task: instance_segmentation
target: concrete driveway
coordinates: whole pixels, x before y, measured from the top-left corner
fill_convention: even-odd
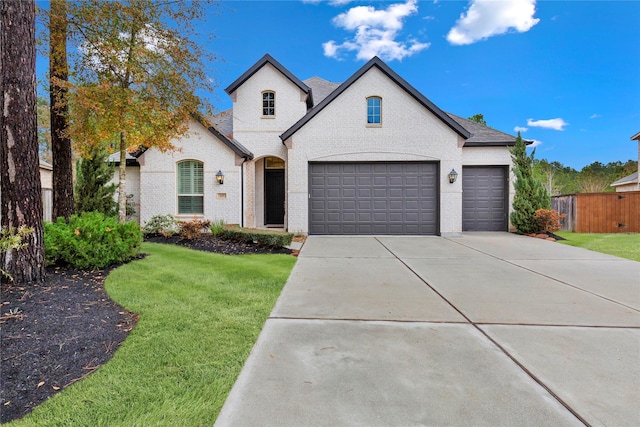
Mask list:
[[[541,240],[504,233],[465,233],[461,238],[421,237],[309,237],[280,297],[216,422],[216,426],[391,426],[484,425],[489,426],[542,425],[640,425],[640,263]]]

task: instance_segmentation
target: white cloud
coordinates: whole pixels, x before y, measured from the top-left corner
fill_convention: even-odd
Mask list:
[[[389,5],[386,9],[376,9],[372,6],[356,6],[337,16],[332,20],[336,26],[355,33],[352,39],[339,44],[332,40],[323,44],[325,56],[338,58],[340,51],[356,51],[358,59],[367,60],[377,55],[385,60],[403,59],[429,47],[430,43],[422,43],[415,39],[409,39],[405,42],[396,40],[404,25],[404,19],[418,12],[417,0],[407,0],[406,2]]]
[[[541,144],[542,146],[542,141],[537,140],[533,139],[532,140],[528,140],[528,141],[532,141],[532,143],[528,145],[527,144],[527,148],[535,148],[540,146]]]
[[[534,18],[536,0],[470,0],[467,12],[462,14],[454,26],[447,35],[447,40],[454,45],[467,45],[490,37],[507,33],[511,31],[526,32],[539,22],[539,18]]]
[[[527,125],[531,127],[539,127],[543,128],[556,130],[563,131],[565,126],[570,125],[561,118],[553,118],[555,119],[539,120],[527,119]]]
[[[602,116],[599,114],[595,113],[593,114],[588,118],[593,119],[599,118]]]
[[[528,131],[528,129],[527,127],[515,126],[514,131],[516,132],[520,132],[524,133],[524,132]]]

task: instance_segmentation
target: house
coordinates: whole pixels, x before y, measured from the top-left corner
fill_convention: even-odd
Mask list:
[[[444,112],[376,56],[340,85],[315,77],[302,81],[270,55],[265,55],[226,88],[234,107],[213,117],[210,126],[193,119],[188,135],[175,141],[176,151],[164,153],[151,149],[127,156],[127,193],[132,193],[139,221],[144,224],[154,215],[172,214],[180,219],[206,218],[249,227],[277,227],[303,234],[402,234],[455,235],[463,231],[506,231],[514,191],[510,177],[511,160],[509,146],[515,145],[515,137]]]
[[[622,178],[612,183],[611,186],[615,188],[616,192],[640,191],[640,181],[638,175],[638,170],[636,172],[628,176]],[[640,162],[640,131],[630,138],[633,141],[637,141],[638,145],[638,158]]]

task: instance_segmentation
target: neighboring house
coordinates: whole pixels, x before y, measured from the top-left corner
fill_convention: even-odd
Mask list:
[[[41,194],[43,206],[43,219],[46,221],[51,221],[52,217],[52,172],[53,168],[52,165],[42,160],[39,160],[39,169],[41,185]]]
[[[610,185],[615,188],[617,192],[640,191],[640,181],[638,175],[638,170],[636,172],[628,176],[621,178]],[[633,140],[637,141],[638,145],[638,158],[640,163],[640,131],[630,138],[633,142]]]
[[[52,174],[53,167],[52,165],[40,159],[39,168],[41,182],[43,210],[43,219],[46,221],[52,221],[52,186],[53,172]]]
[[[509,213],[514,192],[510,177],[511,156],[508,147],[515,144],[515,137],[444,112],[376,57],[365,64],[342,84],[329,82],[317,77],[302,81],[269,55],[265,55],[226,89],[234,107],[215,116],[210,127],[193,119],[188,136],[175,140],[176,151],[164,154],[153,148],[127,157],[127,193],[133,194],[139,221],[144,224],[154,215],[172,214],[180,219],[206,218],[251,227],[282,227],[291,232],[310,234],[409,234],[454,235],[467,230],[505,231],[509,229]],[[459,178],[451,184],[449,176],[453,170]],[[216,178],[218,171],[224,176],[222,185]]]

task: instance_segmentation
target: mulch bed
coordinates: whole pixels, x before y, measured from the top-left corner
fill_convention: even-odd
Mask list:
[[[0,422],[5,422],[22,417],[52,395],[95,371],[110,359],[136,323],[137,315],[126,310],[111,300],[104,290],[104,279],[114,267],[92,271],[83,271],[60,267],[48,267],[45,283],[24,285],[2,284],[0,291]],[[291,250],[284,248],[274,248],[226,241],[212,237],[206,237],[190,240],[182,240],[178,237],[155,236],[146,240],[154,242],[180,245],[199,250],[228,254],[279,253],[290,254]]]

